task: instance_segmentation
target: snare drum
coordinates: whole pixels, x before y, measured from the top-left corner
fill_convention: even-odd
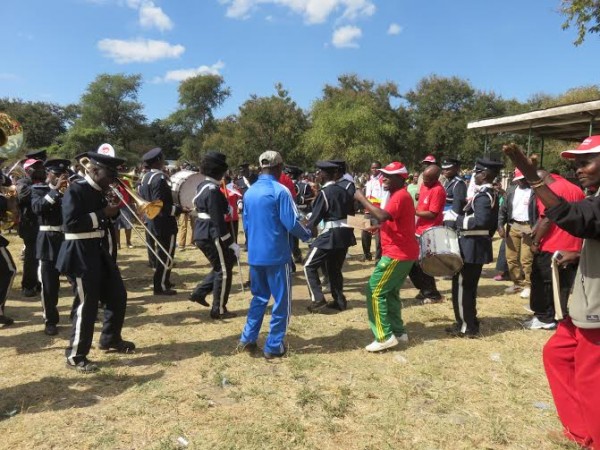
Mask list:
[[[459,244],[457,234],[453,229],[440,226],[431,228],[423,232],[420,241],[420,264],[423,271],[430,276],[453,276],[462,269],[463,261],[460,252]]]
[[[193,201],[198,185],[206,178],[198,172],[186,170],[182,170],[177,172],[170,177],[173,199],[174,203],[178,204],[187,209],[192,210],[194,209]]]

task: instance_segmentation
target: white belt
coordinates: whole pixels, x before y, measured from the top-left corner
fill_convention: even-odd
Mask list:
[[[39,228],[40,231],[49,231],[62,232],[62,226],[41,225],[40,225]]]
[[[489,237],[489,233],[491,233],[487,230],[465,230],[460,232],[461,237],[462,236],[485,236]]]
[[[326,221],[324,223],[324,230],[343,227],[347,224],[347,219],[340,219],[342,220]]]
[[[197,215],[197,216],[199,219],[210,220],[211,218],[211,216],[207,213],[202,212],[198,212]]]
[[[99,230],[97,231],[78,233],[65,233],[65,240],[76,240],[87,239],[102,238],[106,235],[104,230]]]

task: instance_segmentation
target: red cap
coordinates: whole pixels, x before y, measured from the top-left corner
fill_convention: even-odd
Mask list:
[[[405,166],[400,162],[393,162],[380,169],[380,172],[387,174],[395,175],[399,175],[403,177],[403,178],[407,178],[408,176],[408,172]]]
[[[561,152],[561,158],[572,159],[578,155],[600,153],[600,135],[596,135],[594,136],[590,136],[587,138],[575,149]]]
[[[428,155],[422,160],[422,163],[428,162],[426,163],[431,163],[435,164],[436,163],[436,159],[432,154]]]
[[[513,181],[515,181],[520,180],[525,178],[521,171],[517,168],[514,171]]]
[[[29,158],[31,159],[27,159],[23,164],[23,167],[25,170],[37,163],[42,163],[42,161],[40,160]]]

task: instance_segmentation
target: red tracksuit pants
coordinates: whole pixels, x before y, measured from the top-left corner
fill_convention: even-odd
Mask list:
[[[568,317],[560,323],[556,332],[545,345],[543,355],[545,370],[557,410],[558,415],[564,427],[564,432],[567,437],[585,447],[600,450],[600,329],[585,329],[576,327]]]

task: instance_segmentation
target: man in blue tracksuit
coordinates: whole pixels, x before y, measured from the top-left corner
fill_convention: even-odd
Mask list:
[[[257,181],[251,185],[244,197],[243,222],[248,244],[248,262],[250,266],[250,281],[252,298],[246,323],[238,347],[241,350],[253,351],[257,349],[257,340],[267,305],[272,295],[274,299],[269,333],[264,346],[264,355],[267,360],[283,356],[286,351],[284,340],[291,310],[291,276],[290,265],[292,260],[290,234],[306,242],[312,234],[302,226],[291,194],[288,189],[278,182],[283,166],[282,156],[274,151],[266,151],[258,158],[262,171]]]

